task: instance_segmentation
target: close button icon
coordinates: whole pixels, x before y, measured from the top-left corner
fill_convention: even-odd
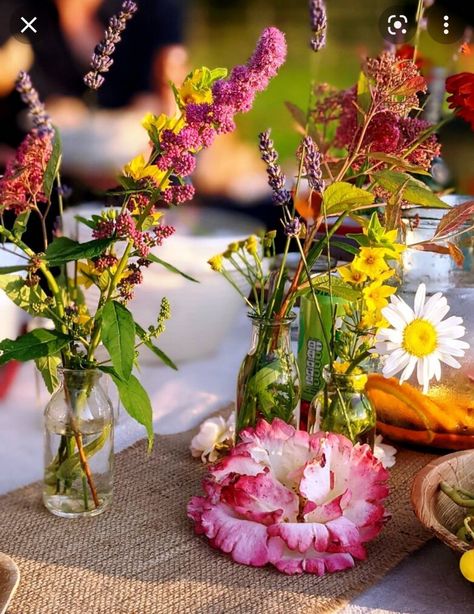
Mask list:
[[[24,17],[22,15],[21,20],[25,24],[24,27],[20,30],[21,34],[24,34],[28,29],[32,30],[36,35],[37,31],[33,26],[32,24],[37,20],[37,17],[34,17],[29,21]]]

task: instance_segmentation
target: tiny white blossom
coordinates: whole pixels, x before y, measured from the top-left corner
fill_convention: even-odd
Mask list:
[[[375,439],[374,451],[374,455],[377,459],[381,461],[382,465],[386,468],[390,468],[395,465],[396,461],[395,456],[397,452],[396,448],[390,445],[382,443],[383,439],[381,435],[377,435]]]
[[[235,429],[235,416],[233,411],[227,422],[222,416],[218,416],[207,419],[200,425],[199,433],[193,437],[190,445],[190,449],[193,457],[201,457],[202,463],[213,462],[219,457],[218,447],[225,443],[233,440]]]

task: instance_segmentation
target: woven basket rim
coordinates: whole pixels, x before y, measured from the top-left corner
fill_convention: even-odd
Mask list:
[[[474,450],[464,450],[442,456],[431,461],[415,475],[412,485],[410,496],[412,506],[416,515],[423,526],[433,533],[450,548],[458,553],[462,553],[471,549],[471,546],[458,538],[438,521],[433,511],[433,506],[441,479],[429,480],[432,474],[438,475],[440,467],[450,463],[453,459],[465,456],[474,456]],[[430,502],[428,506],[422,504],[421,492],[426,495],[425,499]]]

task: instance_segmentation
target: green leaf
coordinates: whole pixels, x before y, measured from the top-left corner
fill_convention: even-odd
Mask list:
[[[413,165],[409,163],[404,159],[391,155],[380,152],[367,152],[367,156],[373,159],[385,162],[388,164],[393,165],[399,168],[403,168],[405,170],[410,173],[419,174],[427,176],[431,176],[429,172],[420,167]]]
[[[61,358],[57,355],[51,355],[49,356],[44,356],[35,360],[36,366],[42,376],[48,392],[52,394],[59,386],[59,380],[57,370],[61,362]]]
[[[368,78],[362,70],[359,75],[357,86],[357,102],[360,108],[365,112],[369,109],[371,101],[371,95]]]
[[[68,458],[60,465],[56,471],[56,478],[63,480],[69,479],[73,480],[80,475],[81,469],[81,463],[79,454],[77,451],[75,454]],[[111,427],[110,425],[106,425],[101,434],[95,439],[82,448],[87,459],[91,458],[95,454],[101,450],[107,441],[110,433]]]
[[[79,243],[67,237],[59,237],[54,239],[47,249],[45,255],[50,266],[58,266],[71,261],[76,261],[82,259],[92,259],[99,256],[114,242],[115,238],[92,240],[85,243]]]
[[[341,298],[349,301],[353,301],[358,299],[360,295],[358,291],[353,289],[352,287],[339,277],[332,274],[330,284],[329,281],[329,275],[326,273],[312,277],[312,286],[317,291],[330,294],[335,297]],[[298,296],[304,296],[310,294],[312,291],[308,281],[300,286],[296,294]]]
[[[280,373],[281,365],[281,361],[278,359],[267,365],[258,371],[249,382],[254,388],[257,393],[261,389],[266,389],[278,379]]]
[[[17,239],[21,239],[23,235],[26,230],[30,215],[31,212],[29,210],[19,214],[16,218],[12,230],[13,234]]]
[[[122,405],[130,416],[145,427],[148,435],[148,450],[152,450],[154,437],[153,426],[153,412],[150,400],[146,391],[135,376],[132,374],[128,381],[124,381],[118,377],[114,371],[101,366],[101,370],[108,373],[113,379],[118,391]]]
[[[394,171],[384,170],[374,173],[373,177],[375,181],[385,189],[394,194],[402,188],[403,194],[403,198],[412,204],[435,208],[449,209],[451,207],[445,203],[430,190],[425,184],[405,173]]]
[[[0,267],[0,275],[8,274],[26,270],[28,263],[24,262],[26,263],[23,265],[16,265]]]
[[[345,182],[335,182],[326,188],[323,195],[323,200],[324,210],[327,215],[332,215],[339,214],[345,211],[352,211],[356,210],[360,207],[370,205],[374,202],[374,195],[367,191],[356,187],[349,183]]]
[[[82,217],[84,216],[77,215],[73,217],[75,218],[74,219],[92,229],[95,229],[96,225],[96,223],[93,219],[89,219]]]
[[[289,101],[285,101],[285,105],[299,128],[301,128],[304,132],[306,129],[307,119],[306,114],[301,108]]]
[[[192,282],[198,283],[200,282],[189,275],[181,271],[169,263],[161,259],[154,255],[155,254],[150,253],[147,257],[147,259],[162,266],[172,273],[178,274]]]
[[[371,244],[369,239],[367,235],[359,234],[349,233],[345,236],[354,240],[361,246],[367,247]]]
[[[336,247],[348,253],[353,255],[357,255],[359,252],[358,248],[353,245],[348,243],[341,240],[335,240],[331,238],[329,244],[330,242],[330,247]]]
[[[36,329],[17,338],[16,340],[6,339],[0,342],[0,365],[4,364],[12,360],[24,362],[57,353],[72,341],[69,337],[57,331],[44,329]]]
[[[212,82],[217,81],[215,80],[226,78],[228,73],[228,68],[218,67],[216,68],[215,68],[210,71],[211,77]]]
[[[461,230],[474,220],[474,200],[472,200],[451,208],[442,218],[439,223],[434,236],[432,240],[439,240],[453,235]]]
[[[61,141],[59,131],[55,128],[55,134],[53,142],[53,147],[51,156],[46,167],[43,179],[43,192],[48,200],[50,198],[55,179],[58,173],[61,161]]]
[[[151,342],[151,340],[147,339],[147,333],[139,324],[135,322],[135,327],[136,333],[140,340],[143,341],[144,345],[149,349],[157,356],[158,356],[163,363],[174,370],[178,370],[178,368],[172,360],[160,349]]]
[[[132,315],[128,309],[116,301],[109,301],[105,305],[102,311],[101,335],[104,345],[108,351],[113,365],[119,377],[128,381],[132,371],[135,353],[134,349],[135,335],[135,326]]]
[[[46,301],[47,297],[45,293],[39,285],[31,287],[27,286],[23,277],[16,275],[0,275],[0,287],[15,304],[32,316],[37,316],[43,312],[46,306]]]

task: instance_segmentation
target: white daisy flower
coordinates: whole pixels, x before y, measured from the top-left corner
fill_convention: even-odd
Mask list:
[[[466,333],[462,318],[453,316],[443,320],[450,308],[445,297],[438,292],[426,300],[426,284],[420,284],[415,295],[413,310],[405,301],[394,295],[390,296],[391,304],[382,309],[382,313],[392,328],[383,328],[377,333],[375,351],[381,355],[387,355],[382,372],[385,377],[392,377],[401,371],[400,383],[410,378],[416,367],[417,381],[423,388],[424,393],[428,392],[430,380],[434,377],[439,381],[441,374],[441,362],[458,369],[461,364],[453,357],[463,357],[465,352],[469,348],[469,344],[459,340]]]

